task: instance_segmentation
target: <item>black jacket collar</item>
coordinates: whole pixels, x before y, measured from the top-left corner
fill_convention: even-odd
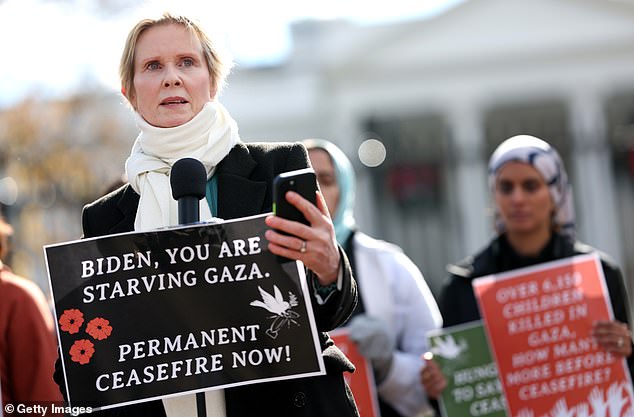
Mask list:
[[[451,274],[470,279],[497,273],[510,269],[507,265],[508,263],[505,257],[518,255],[509,253],[511,250],[503,235],[493,239],[487,247],[476,255],[470,256],[455,264],[448,265],[447,269]],[[576,244],[566,237],[560,234],[554,233],[552,238],[540,256],[538,262],[542,262],[572,256],[578,253],[586,252],[585,246],[580,244]],[[521,265],[514,265],[515,269]]]
[[[238,218],[258,214],[270,210],[270,207],[263,207],[266,203],[267,181],[250,180],[250,176],[258,164],[252,157],[246,145],[241,143],[234,147],[218,166],[216,174],[218,182],[218,194],[222,196],[218,201],[218,217],[225,219]],[[111,233],[123,232],[133,230],[140,196],[128,185],[118,199],[117,206],[123,215],[123,219],[111,229]]]
[[[251,175],[258,164],[252,157],[247,147],[242,143],[235,146],[219,165],[216,173],[218,181],[218,195],[223,197],[218,199],[218,217],[225,219],[243,217],[258,214],[271,209],[264,206],[267,187],[267,181],[259,181],[251,179]]]

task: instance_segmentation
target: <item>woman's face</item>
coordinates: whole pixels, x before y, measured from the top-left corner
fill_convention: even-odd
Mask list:
[[[134,66],[134,94],[130,99],[133,106],[149,124],[159,127],[174,127],[186,123],[201,111],[202,107],[215,96],[215,89],[203,55],[201,44],[197,37],[180,24],[156,25],[144,31],[140,36],[136,46]]]
[[[312,166],[316,174],[321,191],[331,216],[335,216],[337,208],[339,203],[340,193],[339,187],[337,181],[335,169],[330,157],[325,151],[318,149],[313,149],[309,151],[309,157]]]
[[[513,161],[505,164],[498,172],[495,185],[495,201],[506,230],[510,234],[526,234],[550,232],[552,215],[554,211],[554,205],[548,187],[539,171],[529,164]]]

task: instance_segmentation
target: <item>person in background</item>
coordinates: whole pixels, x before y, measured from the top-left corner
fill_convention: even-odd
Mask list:
[[[599,254],[615,319],[611,321],[597,321],[593,326],[593,334],[599,346],[617,357],[625,357],[631,374],[633,367],[629,311],[627,305],[628,298],[620,269],[607,255],[575,239],[575,221],[572,192],[564,166],[558,152],[546,142],[533,136],[520,135],[509,138],[499,145],[490,158],[488,169],[489,174],[488,183],[494,200],[496,237],[481,251],[448,268],[450,274],[440,294],[439,303],[445,327],[478,320],[480,316],[472,285],[475,278],[581,254],[595,252]],[[430,398],[438,398],[448,383],[433,358],[421,372],[420,380]]]
[[[319,139],[303,140],[308,150],[310,159],[334,223],[337,239],[348,255],[359,288],[360,300],[350,322],[346,325],[349,330],[351,339],[357,344],[359,351],[372,363],[378,392],[381,417],[412,417],[430,409],[426,397],[418,381],[419,373],[423,363],[420,357],[428,348],[425,335],[428,330],[439,328],[443,324],[436,302],[419,269],[396,245],[373,238],[359,231],[354,221],[355,178],[352,165],[343,152],[333,143]]]
[[[216,217],[225,220],[272,212],[272,180],[280,173],[310,167],[307,151],[301,143],[242,143],[236,123],[217,97],[230,66],[221,56],[216,46],[196,21],[181,15],[166,13],[157,18],[140,20],[129,33],[120,63],[121,91],[132,107],[140,133],[126,162],[126,175],[129,183],[84,207],[82,216],[83,234],[86,238],[128,231],[144,231],[178,224],[178,204],[172,197],[168,174],[173,164],[184,156],[202,161],[207,173],[207,198],[200,201],[201,222]],[[326,375],[259,383],[206,392],[206,413],[208,417],[301,416],[358,416],[356,405],[342,373],[353,370],[352,364],[334,344],[326,332],[337,327],[348,319],[356,304],[356,287],[347,258],[337,244],[333,225],[321,193],[317,192],[317,207],[292,191],[285,198],[303,213],[311,225],[307,225],[270,215],[264,220],[270,228],[265,234],[270,252],[294,260],[301,260],[307,269],[307,277],[326,370]],[[103,410],[92,414],[133,417],[188,416],[198,413],[194,394]],[[57,366],[56,381],[63,387],[61,368]],[[200,314],[217,314],[211,309]]]
[[[43,404],[62,401],[62,396],[52,377],[55,361],[57,357],[57,342],[55,336],[53,317],[44,294],[34,282],[14,274],[5,262],[9,252],[9,237],[13,232],[12,227],[0,216],[0,387],[3,405],[38,403]]]

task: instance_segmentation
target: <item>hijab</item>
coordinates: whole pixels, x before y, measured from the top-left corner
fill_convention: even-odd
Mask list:
[[[338,243],[343,246],[352,232],[356,228],[356,224],[353,213],[355,197],[355,174],[351,162],[341,149],[334,144],[326,140],[320,139],[308,139],[303,142],[308,150],[315,149],[319,149],[325,151],[329,156],[334,166],[336,179],[339,190],[339,202],[335,213],[331,213]]]
[[[494,194],[497,175],[500,169],[507,163],[513,161],[526,163],[532,166],[541,174],[549,188],[550,194],[555,207],[555,212],[552,220],[554,225],[559,233],[574,239],[575,235],[575,217],[572,190],[564,165],[558,152],[546,142],[536,137],[525,135],[519,135],[509,138],[500,144],[493,153],[490,159],[488,169],[488,184],[492,194]],[[504,231],[504,225],[499,214],[499,209],[495,206],[495,223],[498,235]]]

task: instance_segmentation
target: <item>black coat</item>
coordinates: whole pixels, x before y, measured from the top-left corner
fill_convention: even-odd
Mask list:
[[[450,275],[444,285],[439,298],[439,306],[443,319],[443,326],[447,327],[480,319],[480,315],[472,284],[473,279],[514,269],[582,254],[595,253],[599,255],[615,319],[629,325],[630,321],[627,294],[620,268],[605,254],[600,252],[588,245],[578,242],[572,242],[567,238],[558,234],[554,234],[551,240],[538,256],[533,258],[527,258],[519,255],[512,249],[504,234],[493,240],[486,248],[476,255],[468,257],[456,264],[448,267]],[[632,354],[627,360],[631,376],[634,370],[634,359]]]
[[[343,378],[343,372],[352,372],[354,368],[325,332],[333,329],[345,322],[355,307],[357,299],[357,290],[347,258],[340,249],[344,265],[343,289],[332,294],[324,305],[319,305],[313,298],[312,302],[327,374],[323,376],[301,378],[255,384],[225,389],[227,417],[279,417],[302,417],[359,416],[352,395]],[[225,220],[270,212],[272,207],[272,180],[278,173],[309,167],[307,152],[302,144],[296,143],[251,143],[236,145],[217,167],[218,203],[217,216]],[[127,184],[117,190],[84,207],[82,218],[84,237],[92,237],[134,230],[134,222],[140,196]],[[160,417],[165,416],[161,400],[157,400],[93,413],[94,416],[149,417]],[[55,380],[61,385],[64,381],[57,365]],[[310,285],[314,280],[308,279]]]

